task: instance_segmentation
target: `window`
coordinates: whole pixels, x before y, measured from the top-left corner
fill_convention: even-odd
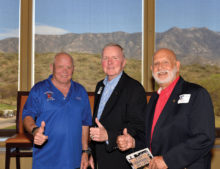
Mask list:
[[[47,22],[42,22],[36,18],[31,16],[37,15],[37,5],[35,10],[35,0],[23,0],[17,1],[7,0],[3,0],[2,4],[0,7],[1,16],[0,35],[0,45],[1,61],[0,59],[1,66],[5,68],[5,59],[11,59],[14,66],[10,66],[11,71],[8,75],[9,81],[5,81],[0,75],[0,81],[3,82],[0,86],[1,91],[2,89],[2,85],[7,82],[9,91],[5,90],[2,93],[7,93],[9,97],[4,102],[1,95],[0,97],[1,111],[4,104],[2,103],[7,103],[7,106],[11,106],[13,110],[16,108],[16,100],[17,90],[22,91],[29,91],[34,83],[34,56],[42,53],[37,52],[34,55],[34,46],[37,50],[37,38],[34,42],[32,37],[36,38],[34,29],[36,29],[36,35],[42,35],[40,27],[44,29],[41,24],[47,24]],[[143,0],[139,0],[132,6],[133,0],[125,1],[121,0],[120,3],[127,4],[128,8],[122,9],[130,13],[133,13],[133,8],[138,9],[134,14],[129,14],[131,18],[124,17],[126,16],[121,17],[119,21],[113,24],[114,18],[108,16],[107,22],[119,30],[124,31],[130,34],[134,33],[139,33],[143,34],[143,38],[139,41],[141,47],[135,48],[139,50],[138,57],[142,56],[141,58],[129,59],[130,60],[126,70],[130,75],[139,80],[142,79],[144,85],[151,90],[152,85],[148,85],[147,83],[150,78],[150,74],[148,73],[149,67],[144,65],[149,65],[149,59],[146,59],[147,55],[153,53],[153,48],[154,44],[150,43],[149,37],[154,38],[154,26],[152,18],[154,11],[154,0],[145,1]],[[14,128],[11,130],[5,130],[5,127],[0,127],[0,135],[8,135],[13,134],[15,126],[15,117],[8,119],[12,121],[9,128]],[[71,52],[74,54],[91,55],[98,60],[100,51],[90,54],[89,51],[80,50],[77,52]],[[123,27],[118,27],[136,20],[138,16],[139,20],[132,23],[138,23],[139,28],[132,29],[138,25],[131,25],[131,29],[125,31]],[[36,68],[35,73],[36,77],[35,83],[40,80],[46,77],[41,76],[39,68]],[[111,32],[117,30],[112,30],[107,26],[102,33],[105,33],[112,37]],[[125,44],[129,46],[131,52],[132,43],[126,43],[122,41],[119,43],[123,46]],[[90,33],[97,33],[101,30],[96,30],[90,26]],[[60,37],[60,31],[63,31],[62,26],[55,30],[59,33],[55,35]],[[13,56],[9,51],[8,53],[4,51],[6,46],[13,51]],[[92,89],[87,88],[88,91],[93,90],[94,83],[89,85]],[[87,1],[87,5],[90,5],[94,8],[91,2],[95,2],[90,0],[91,1]],[[83,62],[84,58],[80,58],[77,64]],[[43,1],[39,2],[48,5],[49,1]],[[142,48],[143,44],[142,41],[147,41],[144,48]],[[80,77],[74,77],[76,81],[80,81]],[[146,9],[143,12],[145,19],[142,17],[142,9]],[[38,58],[36,57],[35,65],[38,64]],[[109,2],[105,1],[106,5],[106,10]],[[98,0],[103,5],[104,1]],[[81,12],[81,18],[85,15]],[[2,67],[0,74],[4,72]],[[8,93],[14,93],[12,97]],[[83,3],[86,5],[84,2],[78,1],[78,3]],[[100,67],[98,73],[102,72]],[[142,33],[142,26],[145,34]],[[142,74],[141,71],[141,61],[142,63]],[[53,24],[48,26],[53,28]],[[100,78],[104,77],[104,74],[100,76]],[[72,1],[68,1],[69,3],[73,3]],[[130,56],[125,53],[128,58]],[[64,14],[67,11],[63,10]],[[35,21],[36,19],[36,28],[34,20]],[[143,21],[144,25],[140,22]],[[11,56],[6,58],[7,55]],[[31,26],[33,22],[34,26]],[[100,46],[101,49],[104,46]],[[138,64],[140,65],[137,69]],[[114,1],[118,3],[119,1]],[[87,75],[91,75],[87,73]]]
[[[19,29],[19,1],[9,0],[2,0],[0,7],[0,18],[1,22],[0,27],[0,63],[1,67],[0,72],[0,129],[15,129],[16,101],[17,92],[18,88],[18,63]]]
[[[89,91],[94,91],[96,83],[100,80],[104,78],[100,62],[100,53],[105,44],[112,42],[119,43],[124,49],[127,60],[127,64],[125,70],[129,75],[141,82],[142,48],[142,0],[82,0],[54,0],[52,4],[50,0],[37,0],[35,3],[35,83],[48,77],[51,72],[48,65],[53,61],[54,54],[62,51],[70,53],[73,56],[75,64],[75,71],[73,77],[74,80],[82,84]]]
[[[180,1],[172,0],[156,0],[156,48],[166,47],[172,49],[176,53],[178,58],[181,62],[181,72],[180,72],[184,79],[201,85],[206,88],[209,92],[213,101],[216,121],[216,127],[220,127],[220,101],[219,103],[220,95],[220,59],[219,55],[220,37],[220,15],[219,10],[220,2],[217,0],[208,1],[200,0],[191,1],[191,0]]]

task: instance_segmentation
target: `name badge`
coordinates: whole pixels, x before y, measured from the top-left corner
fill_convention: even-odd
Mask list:
[[[190,103],[189,102],[191,95],[192,94],[183,94],[179,96],[178,104],[186,103]]]
[[[101,92],[103,88],[104,87],[100,87],[97,93],[97,94],[101,94]]]

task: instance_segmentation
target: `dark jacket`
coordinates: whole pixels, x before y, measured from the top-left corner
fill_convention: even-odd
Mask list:
[[[105,106],[102,114],[100,118],[100,121],[107,131],[108,135],[108,139],[109,145],[105,142],[96,142],[92,141],[91,143],[93,151],[93,155],[97,164],[99,169],[131,169],[131,168],[126,160],[126,155],[132,151],[121,152],[117,147],[116,140],[117,136],[121,135],[124,128],[128,128],[128,133],[136,139],[136,143],[137,147],[141,147],[144,143],[145,135],[144,126],[144,109],[147,103],[145,91],[141,84],[137,81],[133,79],[123,72],[123,73],[118,83],[112,93]],[[95,99],[93,121],[93,125],[96,125],[94,121],[97,115],[99,104],[104,87],[103,80],[97,84],[95,92]]]
[[[158,156],[162,155],[169,169],[209,169],[211,164],[211,158],[210,151],[213,146],[215,138],[215,131],[214,114],[212,102],[210,97],[207,91],[202,87],[198,85],[186,82],[180,76],[180,78],[170,96],[155,126],[151,146],[153,156]],[[150,147],[150,136],[153,117],[154,115],[155,107],[158,97],[159,97],[157,93],[154,93],[151,98],[147,107],[146,127],[147,135],[147,146]],[[189,100],[186,98],[190,97]]]

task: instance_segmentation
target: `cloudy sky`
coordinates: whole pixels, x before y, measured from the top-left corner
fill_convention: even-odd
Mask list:
[[[102,33],[118,31],[122,31],[131,33],[136,32],[142,32],[142,0],[36,0],[35,5],[35,30],[37,34],[54,34],[77,33],[85,33],[89,32],[96,33]],[[156,0],[156,32],[163,32],[174,26],[182,28],[197,27],[207,27],[212,30],[220,32],[220,14],[219,10],[220,4],[220,0]],[[0,8],[0,18],[1,22],[0,27],[0,40],[9,37],[18,37],[19,17],[19,0],[0,0],[1,5]]]

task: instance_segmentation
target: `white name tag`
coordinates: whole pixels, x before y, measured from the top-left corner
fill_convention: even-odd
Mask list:
[[[178,104],[186,103],[190,103],[189,102],[191,95],[192,94],[183,94],[179,96]]]
[[[100,87],[97,93],[97,94],[101,94],[101,92],[103,88],[104,87]]]

